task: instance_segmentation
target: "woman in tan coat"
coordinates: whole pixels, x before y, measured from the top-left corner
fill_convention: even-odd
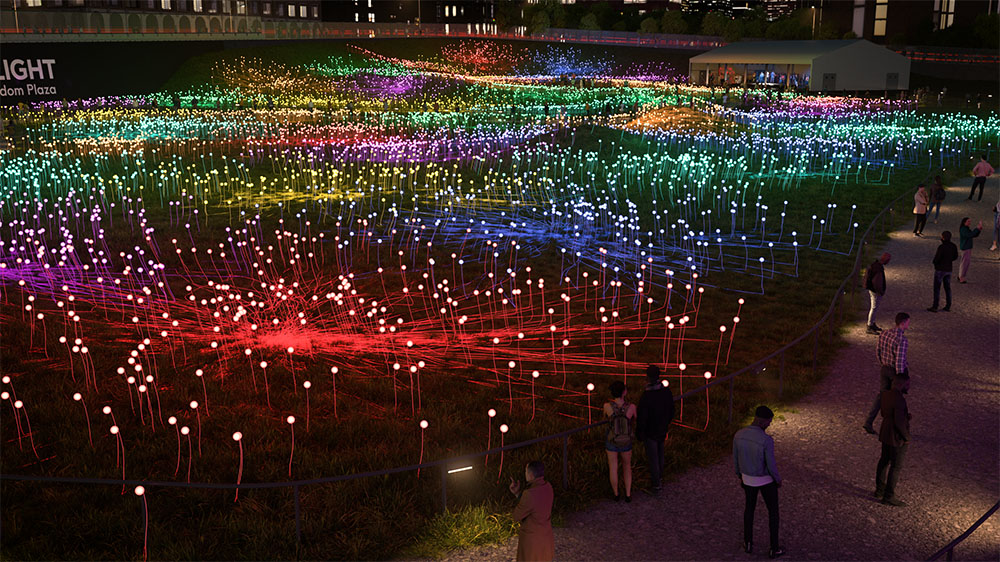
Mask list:
[[[512,516],[514,520],[521,522],[518,538],[517,561],[550,561],[554,559],[554,538],[551,522],[551,513],[554,496],[552,486],[544,480],[544,464],[540,461],[530,461],[525,468],[525,479],[528,487],[522,492],[520,483],[512,478],[509,488],[514,495],[520,497],[520,501],[514,510]]]

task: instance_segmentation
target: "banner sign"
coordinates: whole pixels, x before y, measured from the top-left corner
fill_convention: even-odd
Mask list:
[[[23,59],[18,58],[3,58],[0,62],[0,97],[15,97],[23,99],[39,98],[59,95],[55,80],[56,59],[50,58]]]

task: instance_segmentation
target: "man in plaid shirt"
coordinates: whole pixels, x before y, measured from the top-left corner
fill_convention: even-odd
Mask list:
[[[899,312],[895,318],[895,328],[883,331],[879,336],[876,349],[876,355],[880,365],[880,385],[879,392],[863,426],[866,432],[870,434],[876,434],[873,423],[881,407],[881,392],[891,389],[893,377],[898,376],[909,378],[907,359],[908,342],[904,333],[909,326],[910,316],[904,312]]]

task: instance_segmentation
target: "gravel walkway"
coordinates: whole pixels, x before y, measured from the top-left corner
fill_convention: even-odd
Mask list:
[[[888,290],[877,323],[887,328],[898,310],[908,311],[913,318],[908,332],[912,386],[909,395],[913,437],[896,494],[910,505],[901,509],[882,505],[872,498],[875,466],[880,452],[878,439],[865,433],[861,425],[878,388],[874,354],[875,337],[864,334],[867,299],[858,299],[857,324],[843,336],[849,344],[836,359],[830,374],[810,395],[780,414],[768,431],[775,437],[777,463],[785,482],[780,490],[781,538],[789,560],[923,560],[956,537],[1000,498],[1000,320],[1000,252],[988,252],[992,234],[992,206],[998,199],[998,181],[990,179],[983,202],[966,201],[971,178],[950,187],[939,224],[928,223],[924,239],[912,236],[912,223],[893,233],[886,249],[894,256],[887,268]],[[766,511],[761,500],[757,508],[755,554],[747,555],[740,549],[743,497],[728,457],[709,467],[693,469],[668,484],[657,498],[635,490],[633,504],[606,502],[569,517],[564,527],[555,529],[556,554],[559,560],[600,560],[767,559]],[[975,244],[968,284],[957,284],[957,261],[953,284],[953,312],[925,312],[932,300],[933,257],[941,230],[949,229],[957,236],[959,219],[967,215],[984,222],[984,231]],[[1000,515],[995,515],[956,550],[956,560],[1000,560]],[[516,550],[515,538],[505,544],[452,553],[446,560],[513,560]]]

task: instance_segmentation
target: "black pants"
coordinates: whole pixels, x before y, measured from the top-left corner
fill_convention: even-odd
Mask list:
[[[744,542],[753,543],[753,525],[758,493],[763,496],[768,512],[770,543],[771,550],[778,550],[779,513],[778,502],[778,485],[773,482],[763,486],[753,487],[742,484],[746,497],[744,516]]]
[[[644,439],[652,486],[656,489],[659,489],[661,485],[661,480],[664,463],[664,439],[648,438]]]
[[[876,476],[876,494],[881,495],[887,500],[895,498],[895,489],[899,476],[908,446],[908,444],[904,444],[899,446],[891,446],[883,443],[881,455],[877,465]],[[888,476],[886,479],[886,469],[888,469]]]
[[[895,373],[894,367],[881,366],[879,378],[880,380],[879,391],[876,396],[872,407],[865,421],[865,426],[871,427],[873,424],[881,408],[881,392],[885,390],[890,390]],[[908,370],[904,374],[908,375]]]
[[[913,232],[920,234],[924,233],[924,228],[927,224],[927,213],[917,213],[913,222]]]
[[[972,199],[977,187],[979,188],[979,195],[977,200],[981,201],[986,180],[986,176],[978,176],[974,178],[968,199]]]

